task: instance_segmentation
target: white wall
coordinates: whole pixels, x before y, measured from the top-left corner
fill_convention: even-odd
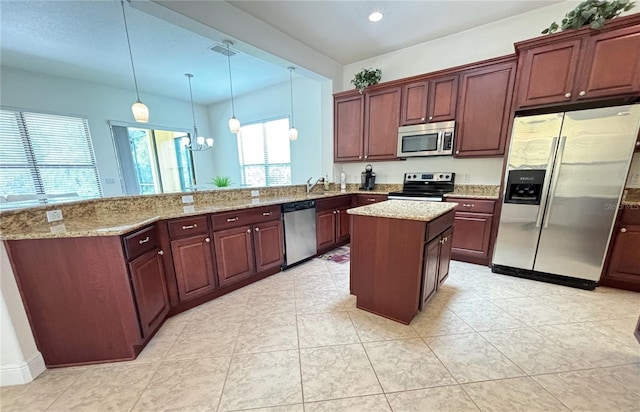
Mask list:
[[[294,101],[294,124],[299,132],[298,140],[290,142],[292,175],[292,184],[303,184],[311,175],[316,179],[332,170],[324,170],[322,165],[321,94],[322,84],[314,80],[299,76],[293,81]],[[231,105],[229,100],[209,107],[210,128],[216,141],[214,145],[214,175],[230,176],[234,187],[241,185],[241,179],[236,135],[229,132],[227,120],[231,117]],[[242,125],[290,115],[290,86],[287,82],[234,98],[235,113]]]
[[[633,157],[628,176],[626,187],[635,188],[640,188],[640,153],[635,153]]]
[[[59,114],[82,115],[87,117],[104,195],[115,196],[122,194],[117,162],[108,121],[125,122],[135,124],[130,108],[135,99],[135,92],[54,76],[11,68],[2,66],[0,70],[0,81],[2,85],[0,105]],[[150,127],[188,130],[193,127],[190,102],[143,94],[140,99],[150,108]],[[212,151],[195,154],[196,176],[199,182],[212,174]],[[196,119],[200,133],[205,136],[209,135],[208,113],[205,106],[196,105]]]

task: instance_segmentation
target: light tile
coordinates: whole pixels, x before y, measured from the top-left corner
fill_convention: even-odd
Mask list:
[[[326,313],[302,315],[297,315],[297,320],[300,348],[307,348],[323,346],[355,343],[359,343],[360,341],[348,313]]]
[[[167,321],[156,334],[147,344],[143,350],[134,361],[127,362],[132,364],[141,363],[158,362],[162,361],[173,346],[177,339],[184,329],[186,323],[182,322],[169,322]]]
[[[365,349],[377,376],[385,392],[392,392],[456,384],[455,380],[429,348],[422,339],[411,339],[380,342],[364,343]]]
[[[299,314],[306,314],[332,312],[343,312],[351,309],[355,307],[355,297],[335,291],[328,291],[319,293],[302,294],[296,297],[296,312]]]
[[[337,411],[346,412],[359,412],[363,411],[372,412],[392,412],[385,396],[383,395],[374,395],[370,396],[357,397],[317,402],[305,403],[305,412],[333,412]]]
[[[449,307],[456,315],[477,332],[485,331],[524,327],[525,325],[517,319],[488,301],[476,301],[472,303],[460,304],[453,307]]]
[[[554,309],[552,306],[530,297],[523,297],[521,298],[497,299],[492,301],[492,303],[527,325],[531,326],[559,324],[571,322],[571,318],[566,314]]]
[[[193,359],[217,356],[228,356],[232,355],[239,329],[241,323],[227,322],[208,322],[203,324],[195,323],[191,323],[187,324],[166,356],[164,360]]]
[[[353,345],[333,346],[300,350],[305,402],[325,400],[382,393],[380,386],[362,345],[355,344]]]
[[[418,336],[412,327],[371,313],[360,310],[348,312],[353,322],[359,337],[362,342],[368,342],[401,339],[416,338]]]
[[[459,383],[464,383],[521,376],[525,375],[522,371],[477,333],[424,338],[426,342],[440,360],[453,375]]]
[[[299,355],[297,351],[282,351],[242,355],[236,355],[232,359],[227,379],[220,402],[219,411],[225,411],[295,404],[302,402],[302,389],[300,375]]]
[[[239,322],[243,320],[249,297],[247,296],[229,297],[223,296],[223,297],[216,299],[194,308],[192,316],[189,318],[189,322],[193,323],[212,322]]]
[[[231,358],[218,357],[193,360],[166,362],[161,364],[137,402],[133,410],[137,412],[148,411],[174,411],[179,410],[184,411],[215,410],[218,404]]]
[[[245,313],[245,320],[252,320],[256,319],[269,318],[275,315],[287,315],[285,314],[295,315],[296,311],[295,306],[295,298],[292,294],[289,298],[278,297],[277,295],[254,295],[249,299]]]
[[[537,412],[568,411],[568,409],[552,396],[532,379],[528,377],[523,377],[467,384],[462,385],[463,389],[482,410],[486,412],[520,411]]]
[[[240,328],[236,344],[234,353],[253,353],[283,350],[298,350],[298,337],[295,317],[275,315],[269,319],[252,320],[243,322]]]
[[[627,389],[611,376],[607,370],[603,369],[586,370],[536,376],[532,378],[571,410],[596,411],[637,412],[640,401],[640,395]]]
[[[242,411],[261,412],[304,412],[304,407],[302,403],[298,404],[286,405],[262,408],[250,409],[246,409]]]
[[[386,396],[393,410],[393,411],[410,412],[424,412],[428,411],[449,412],[475,412],[480,411],[459,385],[454,386],[449,386],[426,389],[387,394]]]
[[[606,368],[607,372],[622,385],[629,390],[636,392],[638,394],[640,394],[640,363],[634,363],[636,364],[625,365]]]
[[[442,307],[432,306],[423,309],[421,313],[413,319],[410,324],[420,337],[436,336],[460,333],[469,333],[474,331],[469,325],[453,312],[443,306]]]
[[[0,388],[0,410],[4,412],[44,411],[68,388],[84,373],[84,370],[72,368],[66,368],[64,369],[50,369],[46,370],[33,381],[28,384],[22,385],[3,387]]]

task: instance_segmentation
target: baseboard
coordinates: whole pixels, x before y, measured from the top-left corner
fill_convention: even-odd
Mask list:
[[[35,353],[29,360],[20,364],[3,366],[0,367],[0,387],[18,385],[29,383],[46,370],[46,366],[43,358],[40,352]]]

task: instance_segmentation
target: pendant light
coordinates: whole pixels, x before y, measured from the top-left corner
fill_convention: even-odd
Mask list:
[[[189,73],[183,75],[188,78],[190,97],[191,107],[193,122],[193,134],[191,138],[186,136],[181,139],[181,143],[188,149],[192,151],[203,151],[211,149],[213,145],[214,139],[212,138],[207,138],[199,136],[195,118],[195,113],[193,97],[192,91],[191,80],[194,76]]]
[[[230,59],[231,54],[230,47],[234,43],[230,40],[226,40],[222,42],[227,46],[227,53],[229,76],[230,89],[232,112],[232,116],[229,120],[228,124],[231,133],[238,133],[240,129],[240,122],[235,116],[234,100],[233,91],[232,79]]]
[[[136,102],[132,106],[132,110],[134,118],[137,122],[143,123],[147,123],[149,119],[149,109],[140,99],[136,75],[134,63],[133,59],[128,28],[125,11],[124,4],[124,0],[121,0],[121,4],[126,35],[133,75],[137,98]]]
[[[292,74],[295,69],[295,67],[288,67],[288,68],[290,72],[290,93],[291,115],[291,127],[288,135],[290,140],[294,141],[297,140],[298,136],[298,132],[296,128],[294,127],[293,104],[293,91]]]

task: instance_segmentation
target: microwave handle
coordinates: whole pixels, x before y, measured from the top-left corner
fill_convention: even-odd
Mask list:
[[[436,148],[437,152],[441,152],[443,151],[444,137],[444,131],[439,131],[441,132],[438,132],[437,142],[437,146]]]

